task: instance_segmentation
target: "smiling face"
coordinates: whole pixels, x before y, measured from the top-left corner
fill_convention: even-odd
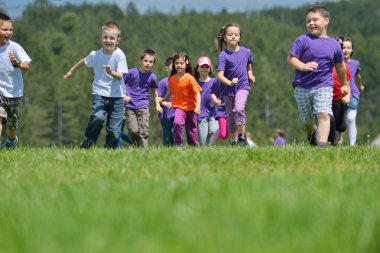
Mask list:
[[[186,59],[184,57],[180,57],[176,59],[174,64],[175,66],[176,72],[177,70],[177,74],[182,75],[184,75],[186,72],[186,68],[187,64],[186,63]]]
[[[116,47],[120,41],[121,40],[119,36],[120,34],[120,32],[116,29],[108,28],[103,30],[101,34],[101,40],[103,45],[103,49],[105,54],[111,54],[115,51]]]
[[[307,31],[311,34],[316,37],[326,37],[327,35],[327,26],[329,23],[329,18],[324,17],[318,12],[309,12],[306,17],[306,25]]]
[[[13,25],[11,21],[1,21],[0,19],[0,44],[1,46],[7,44],[11,38],[13,34]]]
[[[350,59],[352,55],[353,52],[352,43],[351,41],[344,41],[343,44],[343,49],[342,47],[344,58],[346,61]]]

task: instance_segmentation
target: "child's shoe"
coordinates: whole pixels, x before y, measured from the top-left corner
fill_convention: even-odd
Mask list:
[[[248,142],[245,134],[239,134],[238,137],[238,142],[240,146],[247,146],[248,144]]]
[[[94,145],[94,141],[93,141],[90,139],[85,139],[85,140],[81,142],[79,147],[82,149],[88,149],[92,146]]]
[[[5,147],[8,149],[13,149],[17,148],[18,144],[18,139],[16,135],[15,139],[11,140],[8,137],[5,143]]]
[[[236,146],[238,144],[238,140],[236,139],[230,139],[230,145],[232,146]]]

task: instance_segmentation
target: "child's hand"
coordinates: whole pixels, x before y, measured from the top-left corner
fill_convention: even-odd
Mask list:
[[[9,58],[10,60],[12,65],[15,66],[19,66],[20,63],[14,55],[14,54],[10,52],[9,54]]]
[[[171,108],[172,107],[172,103],[170,102],[165,102],[165,101],[161,103],[162,105],[168,108]]]
[[[252,73],[248,73],[248,78],[250,83],[255,83],[255,77]]]
[[[194,110],[194,112],[198,115],[199,115],[201,111],[199,107],[196,107]]]
[[[111,66],[107,65],[104,65],[104,70],[105,70],[107,74],[111,75],[112,71]]]
[[[156,101],[159,103],[162,103],[163,99],[162,97],[156,97]]]
[[[362,92],[365,90],[365,86],[363,85],[364,84],[360,85],[359,91]]]
[[[157,106],[156,109],[157,112],[162,113],[163,111],[162,107],[161,106]]]
[[[343,104],[348,104],[350,101],[350,95],[349,94],[345,94],[347,95],[343,96],[341,100]]]
[[[318,67],[318,63],[316,62],[309,62],[305,64],[304,65],[300,70],[300,71],[307,72],[315,70]]]
[[[347,85],[341,86],[341,92],[343,97],[347,95],[350,95],[350,87],[347,83]]]
[[[69,71],[64,75],[64,79],[66,79],[70,77],[70,75],[71,77],[73,73],[71,70]]]
[[[231,81],[230,86],[235,86],[238,82],[238,78],[233,78]]]
[[[130,102],[131,101],[131,97],[130,97],[126,95],[124,95],[123,98],[123,102],[126,104]]]
[[[215,102],[213,99],[214,106],[215,104],[218,108],[221,104],[221,100],[219,99],[218,98]]]

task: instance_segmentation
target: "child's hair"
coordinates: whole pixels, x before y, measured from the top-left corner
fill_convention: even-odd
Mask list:
[[[170,66],[171,63],[172,65],[173,61],[173,57],[168,57],[165,61],[165,66],[168,67]]]
[[[142,59],[147,55],[153,56],[154,58],[154,63],[156,60],[156,54],[154,50],[147,48],[149,49],[145,49],[141,55],[140,58],[140,60],[144,60]]]
[[[351,42],[352,50],[352,52],[350,56],[352,57],[353,54],[354,44],[351,36],[346,35],[346,36],[343,37],[343,42],[344,42],[348,41]]]
[[[0,13],[0,23],[4,21],[11,21],[12,23],[12,19],[10,17],[3,13]]]
[[[118,31],[118,38],[120,35],[120,28],[118,24],[114,21],[109,21],[105,23],[102,27],[102,31],[109,29],[114,29]]]
[[[331,38],[336,39],[334,40],[338,40],[337,41],[343,50],[343,44],[344,38],[341,36],[332,35]]]
[[[185,72],[191,74],[192,76],[192,69],[190,61],[188,56],[187,53],[183,52],[179,52],[173,56],[173,64],[177,59],[182,58],[184,58],[186,64],[186,68]],[[174,64],[173,65],[172,70],[170,76],[171,76],[177,73],[177,71]]]
[[[279,128],[277,129],[276,130],[276,134],[281,137],[284,137],[285,135],[285,130]]]
[[[311,13],[319,13],[322,17],[326,18],[330,18],[330,14],[328,9],[325,6],[321,5],[315,5],[311,7],[306,11],[305,15],[306,17],[309,13],[313,12]]]
[[[217,43],[217,52],[221,53],[226,43],[224,39],[224,38],[229,27],[238,27],[240,31],[240,39],[242,35],[242,31],[240,25],[239,25],[235,23],[231,23],[222,27],[217,34],[217,39],[216,37]]]

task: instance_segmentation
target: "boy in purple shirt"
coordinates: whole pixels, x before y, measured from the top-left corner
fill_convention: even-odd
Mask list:
[[[125,106],[126,110],[125,111],[128,131],[132,141],[133,145],[148,148],[149,124],[149,109],[150,89],[154,95],[156,104],[156,109],[161,112],[162,110],[157,100],[158,97],[157,90],[156,76],[151,70],[156,60],[155,50],[147,49],[142,53],[141,58],[140,67],[131,69],[123,75],[126,93],[124,97]]]
[[[294,41],[289,52],[288,63],[295,68],[295,76],[293,81],[294,93],[300,115],[301,121],[304,125],[307,132],[310,144],[325,147],[327,142],[330,128],[330,118],[332,115],[332,97],[333,85],[332,70],[335,65],[341,84],[342,95],[348,94],[350,90],[346,77],[346,72],[343,60],[343,56],[341,48],[338,42],[327,35],[327,29],[330,19],[330,15],[327,8],[321,5],[317,5],[310,8],[306,11],[306,26],[308,33],[300,36]],[[313,115],[317,115],[318,133],[318,144],[315,138]]]

